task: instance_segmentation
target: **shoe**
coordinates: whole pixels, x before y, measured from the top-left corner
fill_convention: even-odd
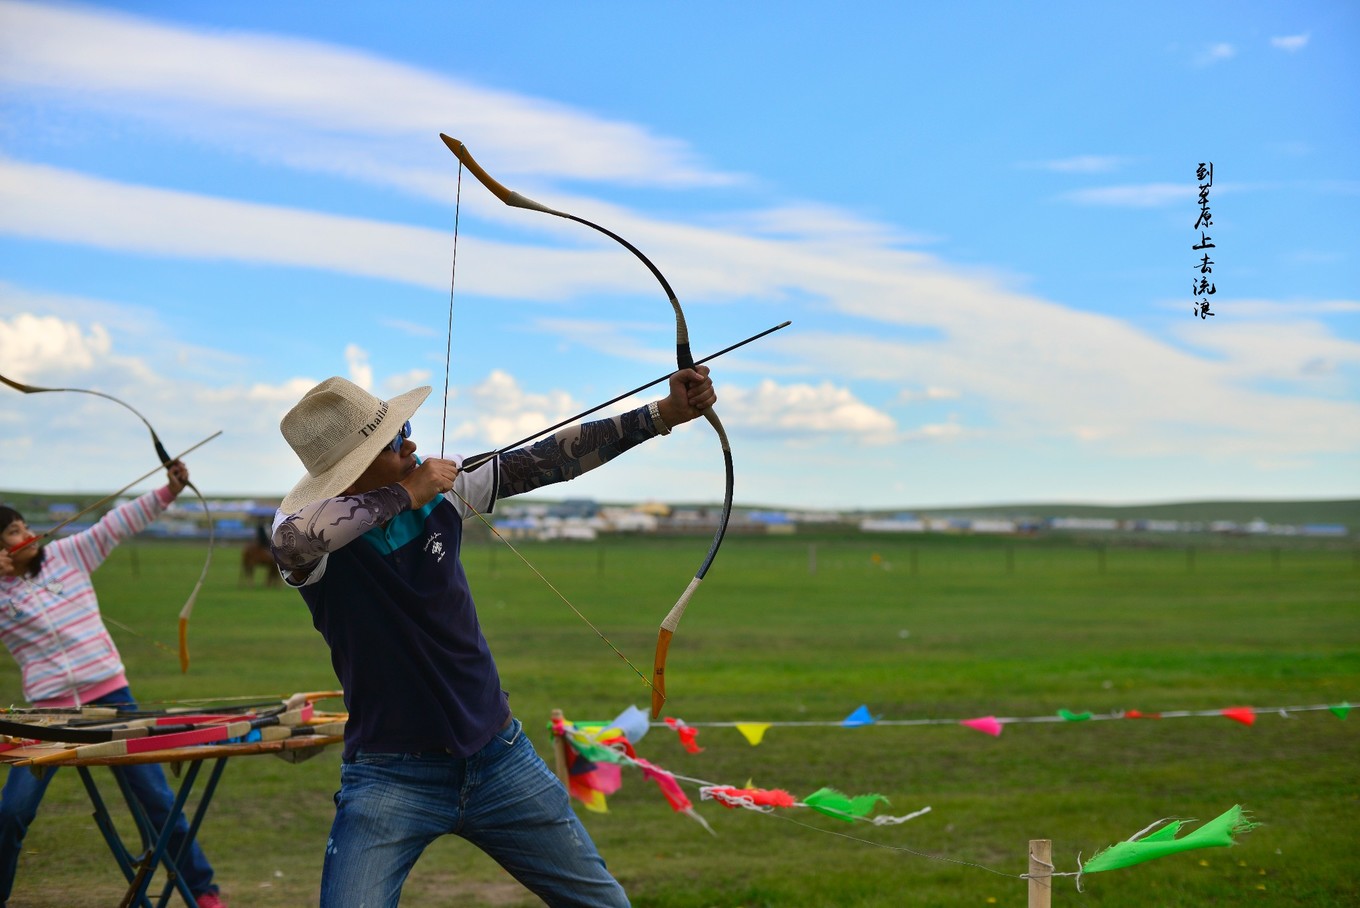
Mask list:
[[[227,904],[220,896],[217,892],[205,892],[196,896],[197,908],[227,908]]]

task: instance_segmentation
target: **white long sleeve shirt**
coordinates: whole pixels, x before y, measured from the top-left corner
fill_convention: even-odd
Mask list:
[[[127,684],[121,657],[104,624],[90,576],[119,543],[152,523],[174,498],[165,487],[112,509],[88,530],[47,544],[38,576],[0,577],[0,639],[21,667],[24,697],[39,707],[75,706]]]

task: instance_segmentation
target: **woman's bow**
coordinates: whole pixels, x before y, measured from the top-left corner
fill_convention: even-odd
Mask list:
[[[198,578],[188,598],[181,609],[178,618],[179,656],[182,672],[187,673],[189,664],[188,641],[188,625],[197,596],[205,580],[211,563],[215,534],[212,514],[204,496],[192,482],[186,482],[187,487],[194,492],[202,506],[207,519],[209,535],[208,552]],[[114,402],[134,414],[148,429],[157,456],[162,466],[167,467],[174,462],[154,429],[145,416],[125,401],[101,391],[78,388],[52,388],[29,385],[0,375],[0,382],[24,394],[65,392],[88,394]]]

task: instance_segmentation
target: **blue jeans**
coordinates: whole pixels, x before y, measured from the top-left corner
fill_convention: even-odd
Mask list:
[[[15,878],[23,840],[36,815],[41,801],[57,769],[50,767],[41,780],[27,767],[12,766],[0,796],[0,905],[9,898]],[[113,772],[122,774],[151,821],[159,828],[163,827],[175,799],[160,765],[154,763],[113,767]],[[196,841],[178,867],[190,891],[196,895],[219,890],[212,882],[213,870]],[[92,704],[115,704],[130,709],[137,708],[129,689],[125,687],[94,700]],[[187,819],[181,813],[169,846],[171,855],[178,853],[188,829]]]
[[[341,764],[341,787],[335,798],[337,812],[325,853],[320,908],[393,908],[398,905],[403,882],[426,846],[443,834],[454,833],[475,844],[550,906],[582,906],[586,908],[626,908],[630,904],[621,886],[612,878],[590,837],[571,808],[564,786],[538,755],[516,718],[480,751],[465,759],[437,753],[408,754],[358,753],[353,761]]]

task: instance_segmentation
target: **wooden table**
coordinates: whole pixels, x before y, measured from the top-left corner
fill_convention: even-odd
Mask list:
[[[229,758],[272,753],[293,763],[302,761],[343,740],[343,734],[295,736],[278,740],[179,747],[132,755],[72,759],[49,767],[33,766],[39,772],[66,766],[75,766],[94,808],[94,819],[123,875],[128,880],[128,888],[119,904],[120,908],[152,908],[147,892],[157,869],[164,867],[166,878],[156,908],[167,906],[176,890],[189,908],[197,905],[182,878],[178,867],[194,842]],[[173,764],[179,771],[180,783],[164,827],[158,829],[150,820],[117,767],[148,763]],[[129,808],[141,840],[140,850],[134,854],[121,839],[90,768],[108,765]],[[169,840],[207,761],[214,761],[188,828],[188,834],[177,853],[170,854]],[[0,752],[0,762],[18,764],[51,750],[52,745],[37,745]]]

